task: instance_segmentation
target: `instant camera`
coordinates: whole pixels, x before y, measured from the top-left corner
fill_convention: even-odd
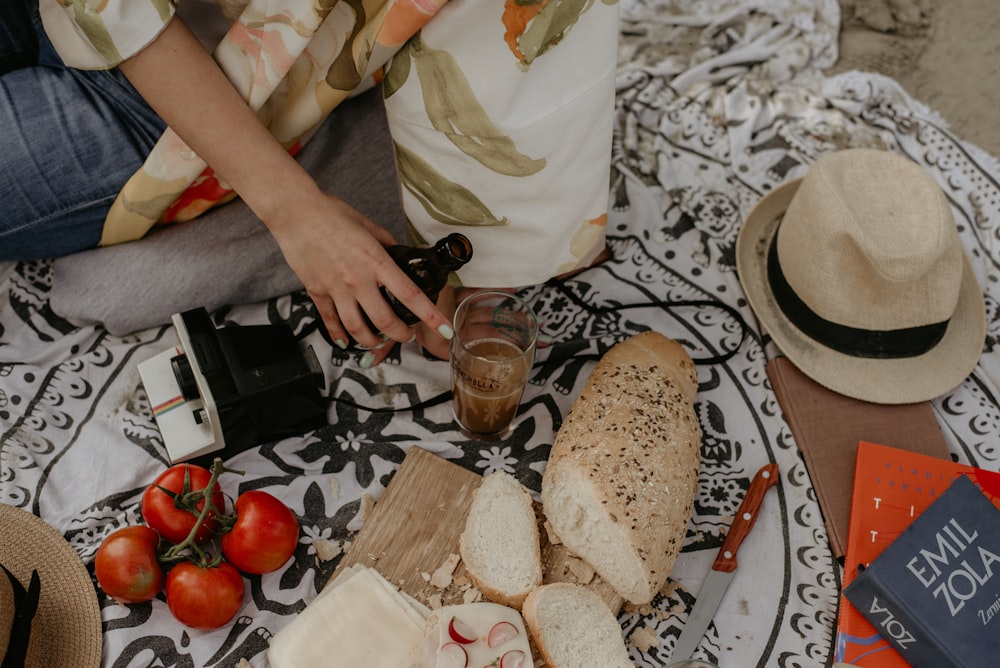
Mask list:
[[[172,316],[180,344],[139,364],[139,371],[171,462],[192,461],[207,465],[217,456],[225,459],[256,445],[309,431],[326,423],[326,405],[320,394],[325,379],[312,347],[301,349],[289,326],[278,324],[215,327],[205,309],[199,308]]]

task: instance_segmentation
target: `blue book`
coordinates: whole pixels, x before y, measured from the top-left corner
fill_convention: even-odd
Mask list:
[[[959,477],[897,538],[844,589],[844,596],[914,668],[966,668],[1000,664],[1000,511],[966,475]]]

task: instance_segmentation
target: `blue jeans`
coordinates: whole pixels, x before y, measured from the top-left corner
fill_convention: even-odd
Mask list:
[[[107,211],[128,178],[139,168],[166,126],[117,69],[85,71],[65,67],[45,35],[37,10],[37,0],[0,0],[0,261],[35,259],[60,256],[97,246]]]

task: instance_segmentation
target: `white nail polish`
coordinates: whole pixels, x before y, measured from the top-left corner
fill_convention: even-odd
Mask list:
[[[367,352],[360,358],[359,365],[362,369],[367,369],[371,368],[375,360],[375,356],[373,352]]]
[[[442,337],[448,340],[452,339],[454,335],[454,331],[450,325],[446,324],[442,324],[437,330]]]

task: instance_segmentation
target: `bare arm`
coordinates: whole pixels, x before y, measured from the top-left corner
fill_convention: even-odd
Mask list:
[[[345,339],[345,328],[361,345],[374,346],[381,340],[364,325],[361,308],[381,331],[396,341],[407,341],[414,332],[395,316],[378,291],[382,284],[433,330],[448,328],[448,320],[394,264],[382,246],[393,241],[390,234],[344,202],[323,192],[311,177],[269,133],[182,21],[176,17],[147,48],[121,64],[120,68],[144,98],[179,136],[238,193],[273,234],[291,268],[298,275],[320,312],[333,340]],[[388,351],[388,347],[379,354],[379,361]]]

